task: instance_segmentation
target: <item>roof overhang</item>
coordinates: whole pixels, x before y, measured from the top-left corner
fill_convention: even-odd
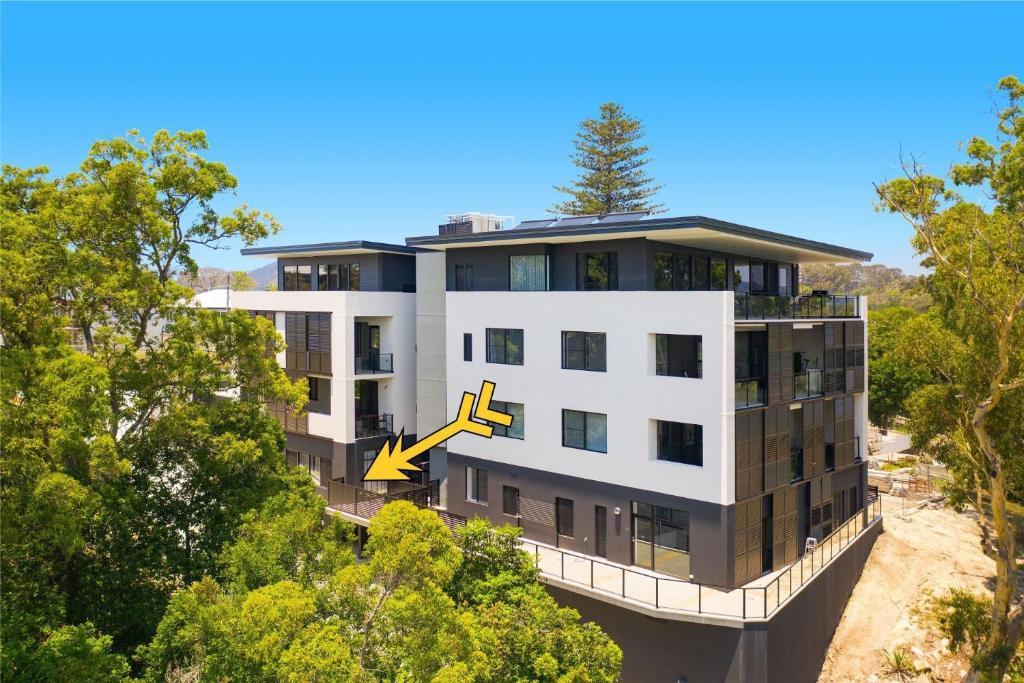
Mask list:
[[[372,253],[389,253],[405,255],[411,255],[422,250],[411,246],[365,241],[349,241],[345,242],[336,242],[309,244],[244,248],[240,251],[242,255],[272,258],[287,258],[352,255]]]
[[[650,240],[733,254],[798,263],[857,263],[871,260],[873,254],[848,248],[698,216],[681,218],[649,219],[607,225],[557,226],[534,228],[522,228],[466,235],[411,237],[406,240],[408,245],[438,250],[457,248],[540,243],[552,244],[642,237]]]

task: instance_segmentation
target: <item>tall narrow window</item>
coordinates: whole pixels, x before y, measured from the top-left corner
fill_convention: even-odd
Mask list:
[[[617,252],[577,253],[577,290],[618,290],[618,269]]]
[[[282,288],[286,291],[310,291],[312,288],[312,266],[308,265],[288,265],[283,267],[284,280]]]
[[[562,368],[602,372],[606,372],[606,334],[593,332],[562,331]]]
[[[563,446],[604,453],[607,453],[607,415],[587,412],[563,409]]]
[[[472,333],[464,333],[463,337],[463,341],[464,361],[468,362],[472,361]]]
[[[468,264],[455,264],[455,291],[473,291],[473,266]]]
[[[692,289],[700,291],[710,290],[710,267],[708,258],[701,256],[694,256],[692,266]]]
[[[711,290],[722,291],[727,290],[727,267],[725,258],[715,257],[711,259]]]
[[[486,361],[490,363],[516,365],[523,365],[523,329],[488,328],[486,332],[487,346]]]
[[[678,335],[656,334],[655,338],[656,350],[656,375],[695,378],[702,378],[702,337],[698,335]]]
[[[524,408],[523,404],[500,401],[492,401],[491,404],[495,410],[511,415],[513,419],[511,424],[507,427],[499,424],[494,424],[493,436],[498,436],[516,439],[524,439],[525,431],[524,412]]]
[[[518,255],[510,257],[510,291],[547,291],[549,288],[548,255]]]
[[[661,252],[655,252],[654,259],[655,289],[661,291],[686,290],[690,289],[691,256],[684,254],[676,254]]]
[[[466,500],[487,505],[487,470],[468,466],[466,468]]]
[[[503,504],[503,513],[512,516],[519,516],[519,488],[508,486],[503,486],[503,494],[502,498]]]
[[[558,535],[568,537],[574,537],[574,504],[572,499],[556,498],[556,526]]]
[[[656,424],[657,432],[657,459],[684,464],[702,466],[703,462],[702,447],[702,425],[664,421],[658,420]]]

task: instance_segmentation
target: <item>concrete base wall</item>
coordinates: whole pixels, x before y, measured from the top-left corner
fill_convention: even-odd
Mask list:
[[[766,623],[749,623],[737,628],[651,618],[633,611],[550,586],[548,590],[560,604],[577,609],[584,619],[598,623],[624,652],[622,682],[635,683],[815,683],[833,634],[874,543],[883,528],[880,522],[862,534],[860,538]]]

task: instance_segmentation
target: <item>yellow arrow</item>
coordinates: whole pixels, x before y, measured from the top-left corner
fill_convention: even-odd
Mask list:
[[[410,478],[403,470],[420,471],[419,467],[411,463],[410,460],[462,432],[467,432],[490,439],[494,431],[491,425],[475,422],[471,416],[476,395],[469,392],[464,392],[456,420],[418,441],[408,449],[403,449],[403,441],[404,431],[397,436],[393,449],[390,441],[384,444],[363,478],[364,481],[404,481]],[[474,416],[507,426],[512,423],[512,416],[490,409],[490,402],[495,387],[494,383],[485,381],[481,389],[479,403]]]

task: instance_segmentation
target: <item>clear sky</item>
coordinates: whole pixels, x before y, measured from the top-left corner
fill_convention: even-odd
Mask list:
[[[2,2],[1,154],[4,164],[49,166],[56,174],[75,169],[92,141],[132,129],[206,129],[211,143],[210,157],[225,162],[240,181],[237,200],[273,213],[284,227],[268,244],[364,239],[401,242],[405,236],[433,233],[445,213],[475,210],[538,219],[560,197],[551,187],[575,176],[568,157],[578,120],[594,115],[600,102],[615,101],[644,121],[654,160],[648,169],[664,187],[659,198],[675,216],[699,214],[874,252],[874,261],[916,270],[904,223],[872,211],[872,182],[894,176],[901,147],[939,172],[958,156],[957,144],[975,134],[992,135],[994,85],[1010,72],[1024,78],[1023,4],[487,4],[24,4]],[[265,262],[239,256],[235,245],[228,251],[197,253],[201,264],[250,269]]]

